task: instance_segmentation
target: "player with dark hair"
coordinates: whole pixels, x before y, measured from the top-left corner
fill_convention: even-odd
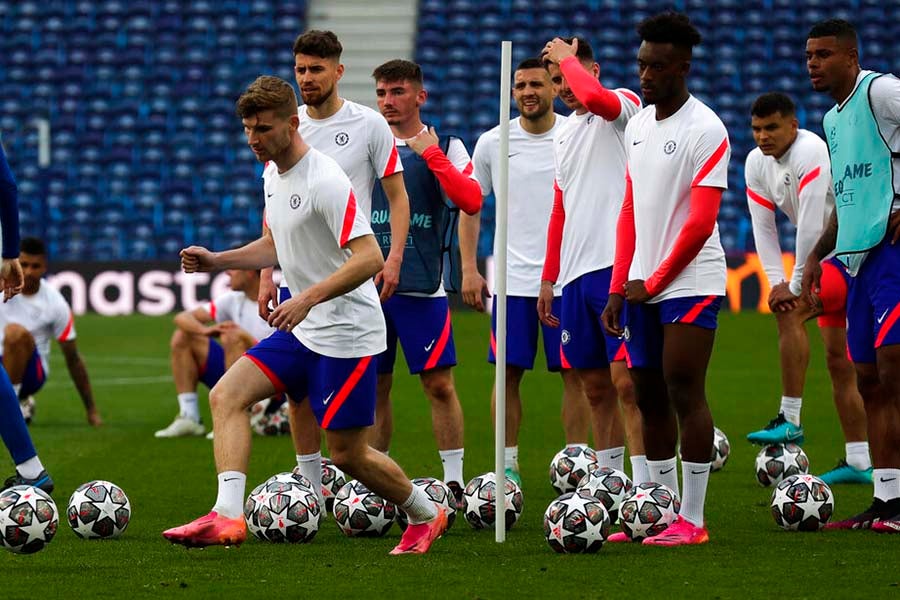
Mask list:
[[[810,306],[816,306],[818,290],[824,285],[821,261],[833,253],[847,268],[851,277],[847,300],[847,335],[849,355],[856,369],[857,383],[865,409],[873,465],[874,499],[869,508],[855,516],[826,525],[834,529],[871,529],[882,532],[900,533],[900,245],[895,244],[900,237],[900,80],[894,76],[860,69],[856,30],[848,21],[833,19],[813,25],[806,44],[807,67],[814,90],[828,93],[837,103],[825,116],[823,125],[830,154],[836,207],[825,229],[806,261],[801,289]]]
[[[648,18],[637,27],[642,40],[637,60],[642,94],[647,107],[629,122],[625,135],[628,158],[625,197],[617,228],[615,264],[603,321],[609,333],[625,336],[644,427],[644,438],[651,480],[678,491],[676,448],[680,439],[684,492],[680,515],[662,534],[643,540],[646,545],[674,546],[705,543],[709,539],[704,520],[704,506],[709,474],[713,425],[705,393],[705,376],[713,346],[718,311],[725,292],[726,264],[715,221],[727,179],[730,148],[725,127],[714,112],[688,92],[687,81],[694,46],[700,43],[700,34],[685,15],[668,12]],[[624,541],[620,534],[613,541]]]
[[[466,481],[463,476],[463,415],[452,373],[456,360],[449,305],[443,283],[444,259],[447,252],[446,238],[455,226],[451,205],[471,214],[480,210],[482,200],[479,186],[472,176],[472,162],[463,142],[455,136],[438,136],[433,127],[428,127],[422,122],[420,112],[428,97],[420,65],[407,60],[395,59],[378,66],[373,73],[378,107],[391,128],[404,168],[404,179],[410,206],[409,240],[404,255],[399,284],[394,295],[383,301],[382,307],[387,325],[387,350],[377,357],[378,388],[375,425],[370,443],[378,450],[388,451],[393,428],[391,392],[398,340],[402,348],[410,373],[419,375],[424,392],[431,404],[433,430],[444,469],[443,480],[453,492],[460,505]],[[374,192],[372,228],[386,258],[393,244],[390,226],[390,203],[382,187],[377,184]]]
[[[43,386],[49,375],[49,357],[52,339],[57,341],[63,353],[69,374],[85,407],[88,422],[95,427],[103,424],[94,401],[89,375],[77,347],[74,317],[68,303],[59,291],[42,279],[48,268],[47,250],[44,242],[31,236],[22,239],[19,257],[24,276],[23,292],[0,307],[0,343],[3,364],[20,398],[23,414],[29,423],[33,417],[36,405],[34,396]]]
[[[560,373],[563,382],[562,423],[567,446],[587,445],[590,426],[590,410],[574,370],[562,368],[560,360],[560,329],[543,325],[536,312],[546,241],[548,220],[553,200],[552,186],[554,177],[553,138],[567,118],[553,111],[554,90],[548,72],[539,58],[528,58],[518,64],[513,75],[512,96],[520,113],[509,124],[509,225],[507,273],[507,338],[505,475],[521,485],[518,460],[518,439],[522,416],[520,385],[525,371],[533,368],[540,330],[548,371]],[[481,212],[460,217],[460,248],[463,264],[462,293],[464,302],[480,311],[484,310],[483,295],[491,296],[486,281],[478,271],[476,259]],[[479,136],[473,154],[474,174],[481,186],[481,193],[486,197],[499,186],[499,125]],[[493,310],[488,358],[491,363],[495,362],[496,310]],[[560,286],[553,286],[553,311],[559,313]],[[492,411],[495,407],[496,391],[492,385]]]
[[[268,323],[278,330],[246,353],[223,376],[209,394],[215,432],[214,446],[218,479],[218,497],[210,514],[162,533],[168,540],[188,546],[241,544],[247,536],[242,512],[251,442],[246,408],[277,393],[286,392],[294,399],[309,405],[324,431],[333,462],[385,499],[398,504],[409,516],[410,524],[392,554],[424,553],[447,527],[447,516],[420,488],[413,486],[396,462],[369,446],[367,428],[374,423],[376,375],[374,357],[385,349],[385,326],[372,277],[381,270],[384,261],[365,214],[359,209],[350,181],[334,160],[309,146],[301,136],[293,88],[280,78],[260,77],[238,98],[237,107],[248,143],[259,161],[267,164],[263,177],[270,228],[264,237],[239,249],[216,253],[194,245],[181,252],[185,272],[208,271],[224,268],[253,269],[280,263],[292,295],[271,312]]]
[[[780,412],[764,429],[748,434],[748,440],[757,444],[802,443],[803,435],[800,419],[803,387],[809,359],[809,341],[804,322],[816,316],[826,351],[826,362],[832,382],[833,395],[846,440],[846,458],[821,478],[827,483],[872,483],[871,464],[866,436],[865,413],[857,388],[854,369],[846,354],[846,317],[847,273],[835,258],[824,262],[820,306],[812,308],[800,300],[801,284],[806,258],[825,226],[834,206],[827,145],[812,132],[799,128],[793,101],[783,93],[766,93],[757,98],[751,109],[751,128],[757,147],[747,155],[745,167],[746,191],[757,251],[766,273],[771,290],[767,303],[777,319],[783,393]],[[776,208],[781,209],[796,228],[795,265],[790,281],[786,281],[775,215]]]
[[[0,490],[19,485],[28,485],[40,488],[51,494],[55,485],[38,456],[20,408],[18,396],[4,368],[0,362],[0,435],[15,465],[16,473],[5,480]],[[0,143],[0,246],[2,250],[2,261],[0,265],[0,287],[3,293],[3,301],[7,302],[23,289],[23,272],[18,260],[19,246],[18,188]]]
[[[594,435],[600,465],[623,470],[626,436],[632,457],[636,459],[633,476],[639,483],[647,479],[639,417],[627,364],[628,358],[623,340],[604,332],[600,316],[606,304],[615,250],[615,230],[624,192],[626,153],[624,134],[628,122],[641,108],[639,96],[627,89],[608,90],[598,80],[600,68],[587,41],[581,38],[556,38],[545,45],[542,55],[557,94],[573,113],[555,135],[555,195],[548,228],[546,252],[537,307],[538,314],[545,325],[561,328],[560,360],[563,367],[574,369],[591,407]],[[553,286],[558,282],[563,289],[558,318],[552,310]],[[623,428],[620,404],[624,412],[626,428]]]

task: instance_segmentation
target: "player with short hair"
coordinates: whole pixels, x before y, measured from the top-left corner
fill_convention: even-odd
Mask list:
[[[637,60],[642,94],[647,106],[629,122],[625,135],[628,158],[626,191],[616,236],[616,261],[603,320],[608,332],[625,336],[644,427],[643,431],[651,480],[678,491],[676,448],[680,439],[684,492],[679,517],[661,534],[644,540],[643,544],[669,546],[706,543],[709,539],[704,520],[704,505],[709,474],[713,424],[705,394],[705,377],[713,346],[718,311],[725,292],[726,264],[715,221],[727,179],[730,149],[726,128],[713,111],[689,93],[686,80],[691,65],[692,49],[702,38],[687,16],[669,11],[644,19],[637,28],[642,41]]]
[[[40,488],[51,494],[55,485],[38,456],[20,408],[18,395],[0,361],[0,435],[15,465],[15,474],[5,480],[0,490],[19,485],[28,485]],[[0,247],[2,254],[0,265],[0,289],[3,293],[3,303],[7,302],[22,290],[24,284],[22,268],[18,260],[20,243],[19,237],[18,190],[15,179],[9,167],[3,147],[0,143]]]
[[[482,200],[478,183],[472,176],[471,160],[463,142],[455,136],[439,136],[422,122],[420,112],[428,97],[420,65],[407,60],[395,59],[376,67],[373,73],[379,110],[391,128],[404,166],[404,181],[409,199],[411,219],[398,288],[393,295],[382,303],[387,329],[387,350],[377,357],[378,387],[375,425],[371,445],[378,450],[388,451],[393,427],[390,396],[398,339],[411,374],[419,374],[423,389],[431,404],[433,430],[444,469],[443,480],[453,492],[459,505],[466,481],[463,477],[463,415],[452,372],[456,359],[449,305],[443,284],[444,258],[447,251],[446,239],[455,225],[449,204],[471,214],[480,210]],[[389,216],[390,204],[381,186],[377,184],[373,196],[372,228],[386,258],[392,245]]]
[[[59,291],[42,279],[48,267],[46,246],[41,239],[26,236],[21,241],[19,260],[23,270],[24,282],[22,293],[0,307],[0,344],[3,364],[21,401],[23,416],[30,422],[35,410],[34,395],[42,388],[49,375],[49,359],[51,340],[55,339],[59,344],[65,358],[67,369],[85,407],[88,422],[95,427],[102,425],[102,420],[96,407],[86,366],[77,348],[74,317],[68,303]]]
[[[548,371],[560,373],[563,383],[562,422],[567,445],[587,444],[590,425],[590,410],[575,372],[571,369],[562,369],[560,361],[560,329],[542,325],[536,311],[546,245],[548,220],[553,200],[552,187],[555,171],[553,156],[553,137],[567,118],[553,111],[554,91],[548,72],[539,58],[527,58],[517,65],[513,77],[512,96],[520,114],[509,122],[509,226],[507,276],[507,336],[505,468],[507,477],[521,484],[518,461],[518,436],[522,418],[520,387],[524,372],[533,368],[540,330]],[[464,302],[479,311],[484,311],[483,295],[490,297],[486,279],[479,273],[476,260],[481,212],[460,216],[460,249],[462,260],[462,294]],[[482,195],[486,197],[499,186],[499,125],[479,136],[473,154],[474,176],[479,181]],[[488,361],[495,363],[496,308],[493,306]],[[553,309],[557,314],[560,309],[560,288],[554,285]],[[496,389],[492,387],[492,412],[496,402]]]
[[[816,23],[809,32],[806,48],[807,67],[814,91],[828,93],[837,103],[825,116],[823,124],[830,155],[836,207],[824,231],[806,261],[802,284],[803,293],[811,307],[817,303],[816,292],[825,283],[820,262],[832,253],[847,267],[851,275],[847,301],[847,349],[856,369],[857,383],[864,403],[873,463],[874,498],[870,507],[855,516],[826,525],[833,529],[869,529],[889,533],[900,533],[900,321],[900,247],[896,243],[900,235],[900,81],[897,77],[860,69],[857,31],[848,21],[833,19]]]
[[[246,537],[246,525],[242,513],[251,440],[246,408],[281,391],[309,405],[324,431],[333,462],[379,495],[403,508],[411,522],[392,554],[424,553],[447,527],[447,516],[420,488],[413,486],[401,468],[389,457],[368,446],[368,427],[374,423],[376,373],[373,357],[385,350],[385,327],[373,278],[382,269],[384,261],[365,214],[360,210],[349,179],[334,160],[309,146],[301,137],[293,87],[277,77],[263,76],[252,83],[237,101],[237,112],[242,120],[247,141],[259,161],[267,163],[263,176],[269,231],[262,238],[239,249],[216,253],[194,245],[181,252],[185,272],[209,271],[221,268],[253,269],[280,264],[292,295],[272,311],[268,322],[278,330],[238,359],[209,393],[215,433],[214,446],[219,485],[217,500],[210,514],[162,533],[170,541],[188,546],[241,544]]]
[[[224,373],[242,354],[275,330],[258,315],[259,270],[227,270],[231,290],[192,310],[184,310],[174,317],[176,328],[170,342],[171,365],[180,412],[170,425],[154,434],[156,438],[163,438],[204,435],[205,428],[200,417],[196,389],[200,381],[211,389]]]
[[[554,200],[548,227],[547,247],[537,308],[542,323],[552,327],[560,327],[560,359],[563,367],[574,369],[591,407],[595,442],[600,465],[623,470],[626,432],[634,464],[634,478],[640,482],[647,478],[640,429],[640,418],[635,401],[633,384],[627,370],[628,359],[623,340],[606,334],[599,317],[606,304],[615,250],[615,230],[624,192],[625,158],[624,134],[627,123],[641,108],[641,101],[635,93],[626,89],[608,90],[598,80],[600,68],[587,41],[577,38],[556,38],[545,45],[542,55],[557,94],[573,112],[554,136],[555,165]],[[559,319],[552,310],[553,287],[558,282],[562,288]],[[621,424],[620,403],[624,412],[626,427]]]
[[[809,341],[804,322],[816,316],[826,351],[826,363],[831,378],[834,400],[846,440],[846,457],[835,468],[821,476],[826,483],[872,483],[871,464],[866,437],[865,413],[857,387],[854,369],[846,354],[846,311],[847,275],[843,265],[833,258],[823,262],[822,287],[818,296],[823,306],[814,309],[800,301],[801,283],[806,258],[824,228],[834,206],[827,146],[815,133],[799,128],[793,101],[783,93],[767,93],[758,97],[751,107],[751,128],[757,147],[748,154],[745,166],[746,191],[757,251],[766,273],[771,290],[768,301],[778,325],[783,394],[780,413],[763,429],[747,435],[749,441],[760,444],[803,443],[803,433],[800,420],[803,386],[809,359]],[[795,265],[790,281],[786,281],[775,216],[776,208],[781,209],[796,228]]]

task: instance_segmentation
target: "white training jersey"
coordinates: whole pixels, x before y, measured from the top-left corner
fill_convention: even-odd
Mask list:
[[[456,137],[452,137],[448,145],[447,154],[448,159],[459,172],[464,174],[468,174],[469,178],[476,179],[472,173],[472,160],[462,140]],[[415,297],[446,297],[446,291],[441,280],[437,290],[430,294],[414,292],[398,292],[397,295],[401,295]],[[405,139],[395,138],[395,142],[396,146],[401,147],[407,146]],[[449,202],[445,191],[444,196],[445,201]]]
[[[258,304],[256,299],[250,299],[244,292],[232,290],[213,299],[203,307],[212,317],[217,324],[228,321],[233,322],[246,331],[258,341],[267,337],[275,330],[266,321],[259,316]]]
[[[565,221],[562,236],[558,282],[562,287],[584,274],[612,266],[615,254],[615,233],[625,189],[626,149],[624,145],[624,133],[628,122],[641,108],[640,100],[634,93],[627,90],[614,90],[621,102],[621,114],[612,122],[590,112],[581,115],[573,114],[557,129],[554,141],[557,186],[562,190]]]
[[[507,293],[512,296],[535,297],[539,296],[542,272],[546,252],[548,224],[554,198],[553,183],[555,175],[555,164],[553,156],[553,138],[567,119],[557,113],[553,127],[543,134],[530,134],[521,127],[520,118],[511,119],[509,129],[509,185],[508,192]],[[497,189],[499,174],[499,125],[479,136],[473,154],[474,176],[479,181],[483,197]],[[561,287],[557,284],[554,288],[554,295],[561,295]],[[495,237],[494,256],[498,252]]]
[[[293,297],[330,276],[350,258],[351,252],[345,248],[348,241],[366,235],[373,235],[368,216],[358,206],[349,180],[335,160],[312,148],[295,166],[280,174],[276,165],[270,162],[263,173],[267,219],[285,281]],[[357,288],[312,308],[305,320],[293,329],[294,335],[305,345],[314,351],[325,356],[340,358],[356,358],[378,354],[386,349],[386,329],[379,298],[372,279],[368,279]]]
[[[62,342],[76,339],[76,333],[73,315],[67,302],[60,292],[47,281],[42,279],[38,291],[32,295],[18,294],[5,303],[0,303],[0,347],[2,347],[5,329],[8,324],[19,324],[31,333],[35,341],[36,348],[40,355],[44,372],[49,374],[49,358],[52,339]]]
[[[727,189],[727,172],[730,149],[725,125],[711,109],[691,95],[683,106],[674,114],[663,120],[656,120],[656,106],[648,106],[630,120],[624,140],[628,151],[628,169],[632,181],[636,245],[628,279],[647,280],[672,252],[676,240],[688,216],[692,187],[710,187]],[[697,255],[667,287],[649,302],[657,302],[672,298],[695,296],[724,295],[726,278],[725,257],[716,224],[713,232]]]
[[[792,293],[799,296],[805,261],[828,222],[835,203],[827,144],[814,133],[800,128],[796,138],[784,155],[777,159],[764,155],[758,147],[748,154],[745,165],[746,194],[751,217],[756,248],[770,285],[774,286],[786,280],[775,214],[776,208],[781,209],[796,228],[795,254],[796,258],[789,286]]]
[[[395,139],[389,126],[381,114],[366,106],[344,99],[341,108],[333,115],[324,119],[314,119],[308,115],[306,104],[297,108],[300,119],[299,130],[301,137],[314,148],[335,160],[350,179],[360,209],[367,220],[371,220],[372,196],[375,181],[404,170],[394,143]]]

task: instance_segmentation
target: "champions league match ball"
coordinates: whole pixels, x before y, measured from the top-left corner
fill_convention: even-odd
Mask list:
[[[244,516],[250,532],[261,540],[278,543],[303,543],[311,541],[317,534],[322,517],[322,511],[316,495],[313,491],[310,482],[304,477],[291,473],[282,473],[274,476],[255,488],[248,497],[244,506]]]
[[[575,490],[579,483],[598,462],[596,452],[589,447],[569,446],[560,451],[553,457],[549,469],[549,475],[551,484],[558,494],[563,494]]]
[[[730,444],[728,438],[719,428],[715,427],[714,431],[713,446],[710,460],[711,464],[711,471],[717,471],[722,469],[727,461],[730,453]]]
[[[489,472],[482,475],[477,476],[468,482],[463,493],[464,515],[469,524],[476,529],[493,528],[495,524],[495,499],[496,477],[494,472]],[[518,485],[510,479],[506,477],[505,494],[505,524],[506,530],[511,529],[521,515],[524,503],[522,491]]]
[[[619,509],[623,499],[633,487],[633,483],[624,472],[608,467],[597,467],[589,472],[579,483],[577,491],[589,493],[601,502],[608,513],[610,522],[616,523],[619,516]]]
[[[58,510],[52,498],[41,489],[24,485],[11,487],[0,493],[0,545],[15,554],[29,554],[37,552],[44,548],[55,536],[58,526]]]
[[[776,486],[772,496],[771,510],[776,523],[784,530],[793,531],[816,531],[824,527],[830,519],[834,510],[834,496],[829,486],[816,476],[805,474],[798,474],[787,477]]]
[[[546,540],[552,549],[559,553],[592,553],[599,550],[609,535],[610,518],[603,504],[599,499],[580,488],[575,492],[566,493],[550,503],[544,514],[543,527]]]
[[[792,475],[808,473],[809,469],[809,461],[807,456],[800,446],[792,443],[786,444],[775,444],[764,447],[757,455],[755,464],[756,468],[756,477],[759,484],[765,487],[779,484],[783,479]]]
[[[447,529],[449,530],[456,518],[456,510],[455,499],[452,492],[448,486],[438,479],[430,477],[412,479],[412,484],[423,489],[430,500],[436,503],[443,509],[447,516]],[[405,530],[408,525],[408,518],[405,512],[399,507],[397,507],[396,521],[401,530]]]
[[[289,401],[285,400],[279,407],[272,412],[267,412],[268,407],[272,399],[266,399],[252,406],[250,420],[252,429],[256,434],[264,436],[270,436],[285,435],[290,433],[290,425],[288,413]]]
[[[368,489],[363,483],[356,480],[351,480],[344,485],[336,495],[334,499],[333,514],[335,521],[343,533],[349,537],[380,537],[386,534],[393,525],[397,512],[396,506]]]
[[[680,509],[680,501],[675,493],[665,485],[649,482],[635,485],[622,501],[619,512],[620,522],[623,532],[633,541],[639,541],[662,533],[675,519]]]
[[[325,501],[327,512],[333,512],[334,499],[337,494],[344,486],[348,480],[344,472],[334,465],[330,458],[322,457],[322,475],[321,477],[322,495]]]
[[[76,489],[69,499],[66,516],[69,524],[76,536],[85,539],[105,539],[119,537],[126,529],[130,521],[132,512],[129,499],[121,488],[113,483],[101,480],[95,480],[83,484]]]

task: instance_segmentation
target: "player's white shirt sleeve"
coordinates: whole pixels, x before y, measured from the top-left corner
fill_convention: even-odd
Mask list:
[[[45,281],[42,281],[41,288],[46,287],[47,308],[51,316],[50,325],[52,329],[53,336],[60,342],[70,341],[76,339],[76,334],[73,315],[71,309],[62,294],[54,287]]]
[[[395,143],[395,138],[386,120],[378,113],[374,111],[367,111],[367,144],[369,160],[379,180],[404,170]]]
[[[615,119],[615,124],[620,131],[624,131],[629,120],[641,110],[643,106],[639,96],[632,91],[626,88],[618,88],[612,91],[619,97],[621,108],[619,116]]]
[[[748,154],[745,164],[745,178],[747,199],[757,253],[765,271],[770,286],[774,286],[785,280],[785,276],[775,214],[776,207],[774,201],[769,192],[769,183],[764,178],[764,166],[766,158],[757,147]]]
[[[900,79],[892,75],[884,75],[874,80],[870,87],[870,95],[872,108],[880,131],[892,152],[900,152]],[[900,159],[895,158],[892,162],[893,166],[893,181],[895,194],[900,196]],[[895,198],[893,205],[893,211],[900,210],[900,198]],[[860,72],[860,78],[864,76],[867,71]]]
[[[707,121],[704,128],[699,132],[696,142],[692,147],[693,159],[693,175],[691,187],[710,187],[728,189],[727,181],[728,167],[731,150],[726,129],[720,121]],[[724,160],[713,160],[723,143],[726,145]]]
[[[473,164],[473,176],[479,183],[481,190],[482,196],[489,196],[493,189],[492,184],[493,180],[491,166],[491,157],[496,154],[496,145],[495,140],[497,136],[497,127],[482,134],[477,140],[473,154],[472,162]]]
[[[792,294],[799,296],[801,292],[801,284],[806,260],[820,237],[834,204],[832,182],[830,175],[830,161],[826,144],[818,136],[810,135],[797,140],[802,145],[792,150],[792,165],[798,182],[798,200],[795,249],[795,264],[789,286]]]
[[[448,146],[447,156],[450,161],[457,170],[471,179],[478,181],[473,172],[474,168],[471,158],[462,140],[456,137],[452,137]]]
[[[353,191],[348,181],[330,178],[320,178],[311,198],[314,208],[322,217],[327,225],[328,229],[341,248],[345,248],[348,242],[358,237],[373,234],[367,215],[359,208]]]

